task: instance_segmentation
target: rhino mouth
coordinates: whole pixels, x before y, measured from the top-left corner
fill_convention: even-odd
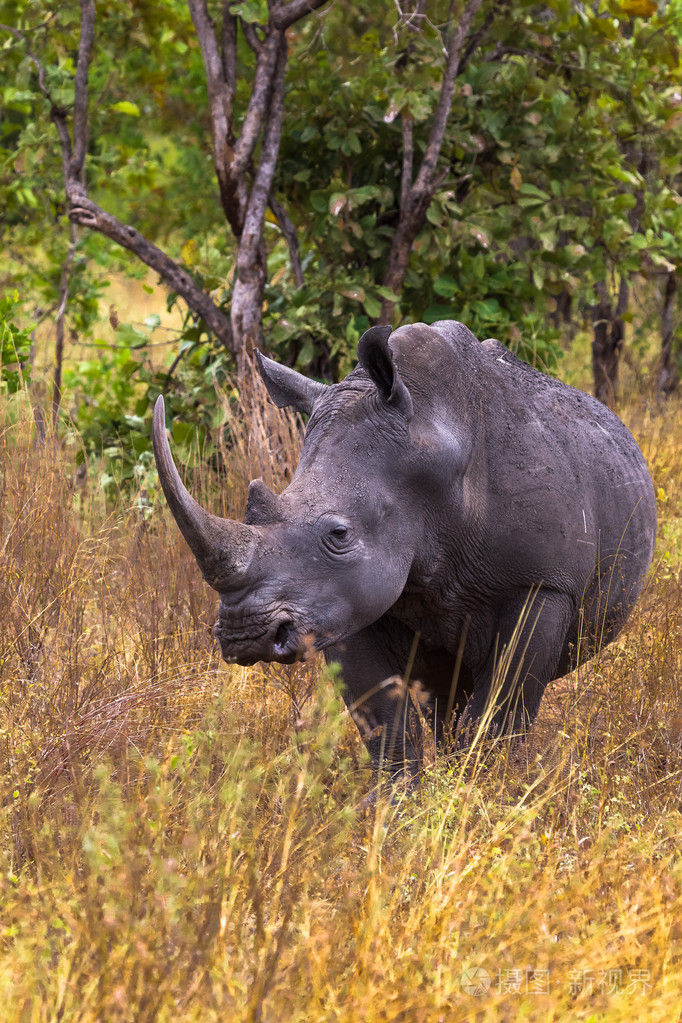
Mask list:
[[[298,652],[299,642],[297,632],[292,621],[287,620],[280,623],[276,631],[273,642],[273,651],[277,658],[290,656],[292,652]]]
[[[320,650],[329,645],[329,640],[311,633],[311,630],[298,627],[291,617],[284,617],[270,625],[264,632],[250,636],[232,633],[225,621],[219,618],[214,627],[214,634],[220,645],[223,658],[227,663],[235,663],[241,666],[252,666],[260,661],[290,664],[306,658],[312,650]]]

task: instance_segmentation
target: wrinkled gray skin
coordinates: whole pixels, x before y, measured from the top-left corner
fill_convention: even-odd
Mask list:
[[[572,669],[580,635],[586,656],[615,637],[641,589],[652,557],[656,530],[655,500],[650,475],[636,442],[621,421],[598,401],[526,366],[494,339],[480,343],[460,322],[370,328],[358,345],[359,366],[339,385],[324,386],[258,355],[261,374],[275,404],[310,414],[300,461],[291,485],[277,497],[259,479],[251,483],[244,525],[220,519],[203,511],[183,489],[169,453],[161,398],[155,411],[154,442],[160,478],[173,513],[206,578],[221,596],[215,633],[225,659],[243,664],[265,661],[294,662],[311,640],[342,668],[347,704],[360,706],[365,736],[375,769],[383,761],[393,774],[416,772],[420,753],[397,690],[379,683],[406,670],[416,631],[420,636],[411,677],[420,679],[429,695],[438,740],[443,738],[447,708],[473,722],[481,717],[491,694],[495,666],[534,593],[491,718],[491,730],[522,729],[534,719],[545,685]],[[455,691],[451,692],[459,647],[463,647]]]

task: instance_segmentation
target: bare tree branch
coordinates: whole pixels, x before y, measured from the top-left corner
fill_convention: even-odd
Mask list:
[[[223,16],[221,40],[222,54],[222,68],[226,91],[226,102],[231,112],[233,107],[236,90],[236,65],[237,43],[237,18],[229,12],[230,2],[227,0],[223,7]]]
[[[269,33],[259,53],[253,86],[241,132],[235,148],[235,171],[238,176],[246,171],[253,155],[267,109],[276,73],[276,69],[284,37],[282,33],[275,31]]]
[[[398,8],[400,17],[406,28],[418,34],[422,31],[423,23],[426,18],[426,14],[427,0],[417,0],[414,10],[408,12],[404,12]]]
[[[413,123],[411,117],[402,115],[403,156],[401,180],[401,189],[400,204],[402,209],[407,206],[409,193],[412,187],[413,163]]]
[[[243,372],[245,364],[249,362],[254,346],[262,344],[262,296],[267,273],[263,228],[265,210],[270,197],[279,148],[284,112],[284,78],[287,56],[286,39],[281,33],[269,105],[266,113],[258,165],[249,198],[237,260],[237,270],[232,299],[231,319],[233,334],[242,340],[243,350],[238,355],[238,372]]]
[[[217,42],[213,20],[209,14],[206,0],[188,0],[190,12],[200,45],[206,76],[209,98],[210,113],[214,131],[217,137],[226,139],[232,134],[231,109],[226,106],[226,78],[222,59]]]
[[[262,41],[259,36],[254,25],[246,22],[241,22],[241,28],[245,39],[256,56],[259,56],[262,46]]]
[[[438,102],[434,116],[425,155],[413,188],[419,192],[427,192],[432,184],[433,175],[439,156],[452,102],[454,86],[458,74],[461,53],[475,17],[482,4],[482,0],[469,0],[448,46],[446,66]]]
[[[42,64],[34,54],[25,35],[19,30],[11,26],[0,24],[0,30],[5,31],[12,34],[24,44],[27,55],[36,69],[40,90],[50,105],[50,114],[58,132],[65,178],[70,172],[70,165],[72,157],[72,145],[66,122],[67,112],[56,103],[48,89],[45,70]]]
[[[225,347],[234,354],[235,347],[229,320],[206,293],[197,285],[189,274],[166,254],[132,227],[122,224],[117,218],[106,212],[86,196],[81,185],[72,181],[68,193],[70,204],[69,216],[74,222],[98,231],[133,253],[143,262],[158,273],[168,285],[182,297],[193,310],[199,314]]]
[[[45,71],[42,65],[33,53],[26,37],[22,32],[15,27],[0,23],[0,30],[9,33],[13,35],[24,44],[28,57],[35,66],[38,76],[39,86],[44,96],[52,103],[51,97],[47,88],[46,82]]]
[[[300,257],[297,234],[294,226],[286,211],[271,193],[268,204],[277,220],[288,247],[293,276],[297,288],[303,287],[305,283],[304,273]]]
[[[83,174],[88,141],[88,78],[94,40],[95,12],[94,0],[81,0],[81,34],[79,44],[75,82],[73,121],[73,149],[70,172],[73,177],[81,179]]]
[[[280,30],[284,30],[308,14],[322,6],[328,0],[291,0],[291,2],[274,8],[271,12],[270,20],[272,25]]]
[[[252,239],[259,233],[259,226],[262,225],[272,186],[279,150],[284,113],[284,76],[287,56],[286,39],[282,34],[279,38],[279,44],[272,85],[272,91],[264,129],[259,160],[245,218],[244,231],[247,251]]]
[[[467,67],[471,58],[482,42],[494,21],[504,15],[505,9],[509,9],[509,0],[503,0],[503,2],[493,5],[486,15],[483,22],[477,32],[473,33],[468,40],[464,49],[460,60],[458,73],[462,74]]]
[[[232,169],[235,142],[233,124],[232,100],[234,96],[234,87],[231,83],[236,83],[236,38],[234,49],[224,47],[222,57],[218,46],[214,25],[208,11],[206,0],[188,0],[190,11],[201,49],[207,81],[215,166],[222,206],[231,228],[237,240],[241,235],[246,195],[246,183],[237,179]],[[232,70],[225,72],[228,56],[233,60]]]
[[[453,97],[454,87],[459,71],[461,55],[475,18],[484,0],[468,0],[457,26],[446,46],[446,64],[437,105],[433,118],[425,153],[415,181],[406,188],[406,181],[412,177],[412,141],[411,130],[406,128],[403,121],[403,142],[409,151],[403,153],[403,176],[401,186],[401,206],[398,224],[393,237],[387,270],[382,284],[394,294],[400,293],[413,242],[424,221],[430,202],[444,176],[436,171]],[[379,322],[383,324],[391,323],[396,303],[390,299],[383,298]]]

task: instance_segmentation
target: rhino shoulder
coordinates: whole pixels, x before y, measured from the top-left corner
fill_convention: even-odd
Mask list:
[[[543,396],[553,402],[559,393],[565,401],[571,393],[577,394],[573,388],[532,366],[520,358],[498,340],[492,337],[481,342],[478,347],[484,358],[484,364],[489,366],[498,382],[506,381],[512,383],[516,393],[532,394],[535,402]],[[516,392],[519,387],[523,390]]]
[[[469,328],[464,324],[458,321],[452,320],[442,320],[431,323],[431,329],[435,331],[443,338],[456,348],[463,346],[470,346],[474,345],[478,347],[478,340]]]
[[[502,343],[498,339],[490,338],[481,342],[479,346],[487,356],[500,363],[515,367],[523,372],[530,371],[528,375],[545,377],[546,375],[540,372],[521,359]]]
[[[513,355],[498,339],[490,338],[481,342],[481,346],[487,353],[501,360],[507,355]]]

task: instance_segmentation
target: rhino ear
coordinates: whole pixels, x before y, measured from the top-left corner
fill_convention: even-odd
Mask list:
[[[299,412],[310,414],[315,401],[326,389],[326,385],[310,380],[292,369],[279,364],[263,355],[257,348],[255,354],[258,369],[270,396],[278,408],[290,407]]]
[[[384,403],[400,411],[408,420],[412,418],[413,408],[411,396],[396,367],[388,343],[392,328],[388,326],[375,326],[367,330],[359,340],[357,353],[360,365],[373,381]]]

